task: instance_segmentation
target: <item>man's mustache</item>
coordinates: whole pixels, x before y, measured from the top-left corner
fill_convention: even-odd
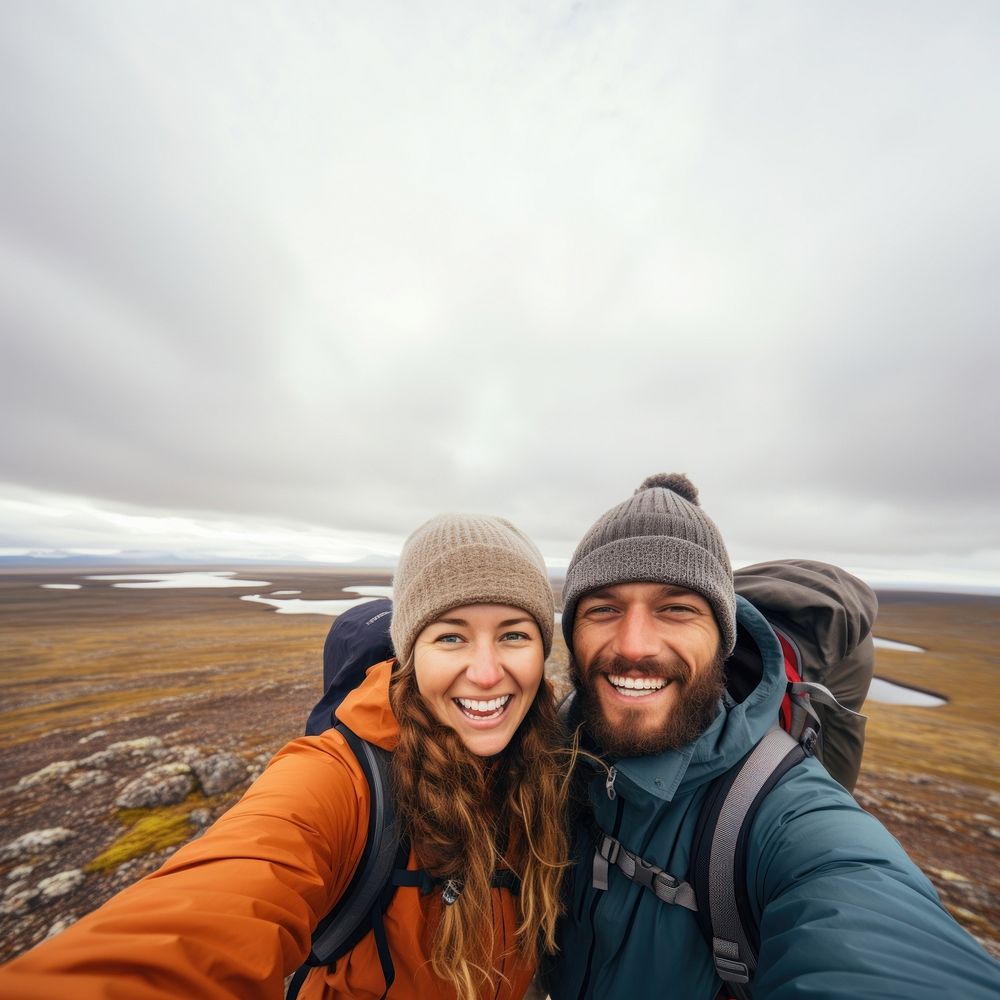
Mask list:
[[[688,664],[678,657],[671,657],[662,659],[651,657],[636,661],[619,656],[599,655],[587,666],[586,674],[589,680],[600,674],[633,675],[664,679],[673,682],[687,683],[691,679],[692,671]]]

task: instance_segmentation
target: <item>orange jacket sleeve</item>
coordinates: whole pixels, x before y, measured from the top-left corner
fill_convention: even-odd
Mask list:
[[[282,981],[308,954],[311,931],[344,891],[363,850],[367,829],[368,787],[341,735],[332,731],[320,737],[297,740],[283,749],[239,802],[197,840],[183,847],[163,866],[63,932],[0,969],[0,995],[7,999],[69,996],[79,1000],[123,998],[142,1000],[183,997],[201,1000],[272,998],[282,995]]]

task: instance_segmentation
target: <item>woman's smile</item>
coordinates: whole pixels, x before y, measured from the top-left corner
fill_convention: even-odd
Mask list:
[[[489,722],[499,719],[506,710],[514,695],[507,694],[487,700],[457,697],[453,700],[468,719],[481,722]]]

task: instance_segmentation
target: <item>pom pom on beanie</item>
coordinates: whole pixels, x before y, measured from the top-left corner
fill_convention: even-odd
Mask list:
[[[686,475],[678,473],[658,473],[647,477],[635,492],[636,494],[644,490],[652,488],[662,488],[670,490],[694,505],[699,505],[699,494],[697,489]]]

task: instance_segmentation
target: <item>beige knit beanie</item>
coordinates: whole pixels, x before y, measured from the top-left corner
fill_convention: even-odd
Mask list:
[[[540,627],[546,657],[551,649],[554,620],[554,601],[543,558],[531,540],[506,519],[491,516],[450,513],[436,516],[412,533],[404,545],[393,580],[394,604],[390,635],[400,664],[408,661],[418,634],[431,622],[450,608],[477,603],[512,605],[528,612]]]

